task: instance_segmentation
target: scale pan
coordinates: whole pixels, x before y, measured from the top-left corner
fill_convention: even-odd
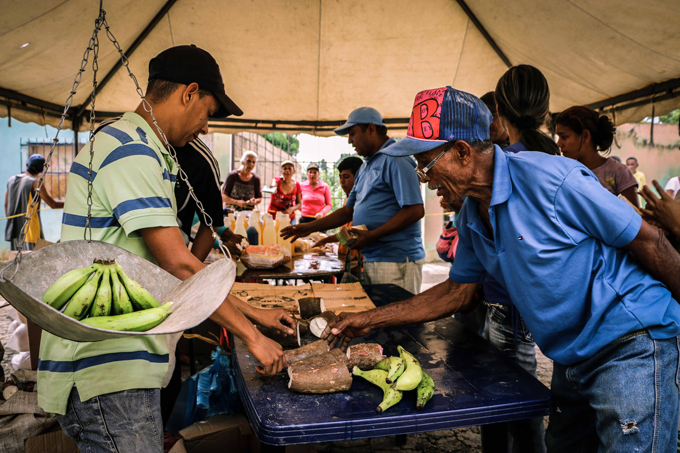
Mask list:
[[[23,255],[15,276],[11,280],[0,280],[0,294],[21,313],[44,330],[62,338],[79,342],[91,342],[140,335],[177,333],[195,327],[209,317],[227,297],[235,280],[237,266],[229,259],[219,260],[183,282],[152,263],[119,247],[104,242],[79,240],[58,243]],[[171,313],[161,324],[146,332],[121,332],[91,327],[63,314],[41,301],[42,295],[51,284],[68,271],[91,265],[94,259],[116,260],[129,276],[145,288],[160,302],[173,302]],[[8,278],[15,272],[16,264],[12,263],[3,274]]]

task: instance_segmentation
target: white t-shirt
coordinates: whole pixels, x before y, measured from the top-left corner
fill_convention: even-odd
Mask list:
[[[680,177],[676,176],[676,177],[671,178],[667,183],[663,190],[667,191],[672,190],[673,192],[670,197],[675,197],[675,196],[680,190]]]

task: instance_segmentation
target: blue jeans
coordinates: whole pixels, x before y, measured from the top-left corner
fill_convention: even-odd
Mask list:
[[[81,403],[76,387],[73,387],[69,399],[66,414],[57,417],[65,434],[76,442],[81,453],[163,453],[163,432],[160,408],[160,389],[142,389],[130,390],[97,396]]]
[[[532,336],[518,312],[514,312],[517,319],[517,338],[515,343],[511,308],[507,306],[487,305],[487,315],[488,339],[491,344],[500,350],[533,376],[537,377],[536,371],[537,367],[535,344]],[[546,433],[542,416],[532,419],[522,420],[508,423],[508,452],[544,453],[546,449],[544,438]]]
[[[677,446],[679,407],[680,400],[679,396],[678,377],[680,362],[680,337],[663,340],[654,340],[644,331],[637,331],[620,338],[606,346],[591,358],[572,366],[554,363],[552,386],[557,408],[551,415],[546,440],[549,452],[676,452]]]

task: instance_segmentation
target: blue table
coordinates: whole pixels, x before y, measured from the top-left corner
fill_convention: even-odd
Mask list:
[[[435,395],[423,410],[415,410],[415,392],[409,392],[399,404],[380,414],[374,411],[382,399],[382,390],[360,378],[355,378],[349,392],[324,395],[307,395],[291,393],[287,388],[288,376],[283,374],[263,379],[255,370],[256,363],[240,340],[236,339],[233,360],[240,393],[247,416],[261,443],[276,446],[348,440],[424,432],[512,421],[548,415],[552,404],[552,394],[545,386],[485,341],[451,318],[424,324],[378,330],[355,342],[376,342],[382,345],[386,355],[398,355],[397,344],[416,355],[424,369],[435,381]],[[366,292],[377,307],[411,297],[410,293],[394,285],[365,286]]]

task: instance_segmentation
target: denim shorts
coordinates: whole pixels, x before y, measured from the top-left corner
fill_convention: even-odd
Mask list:
[[[101,395],[81,403],[76,387],[73,387],[69,399],[66,414],[58,417],[60,424],[66,435],[76,442],[81,453],[163,453],[163,432],[160,408],[160,389],[137,389]]]
[[[545,441],[549,452],[677,452],[679,406],[680,336],[662,340],[652,339],[646,331],[642,330],[626,335],[604,347],[591,358],[571,366],[554,363],[551,389],[555,396],[556,408],[551,415]]]

